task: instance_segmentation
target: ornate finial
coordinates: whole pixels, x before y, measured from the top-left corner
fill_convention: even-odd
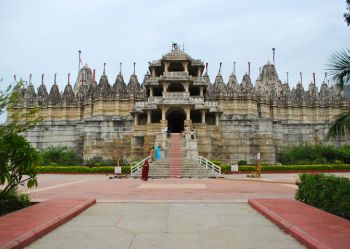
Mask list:
[[[208,61],[205,66],[205,70],[206,70],[205,72],[207,75],[208,71]]]
[[[302,72],[300,72],[300,82],[302,85]]]
[[[313,82],[315,85],[315,73],[313,73]]]
[[[103,75],[105,75],[105,73],[106,63],[104,63]]]
[[[93,82],[96,82],[95,77],[96,77],[95,70],[94,68],[93,73]]]
[[[272,48],[273,54],[273,63],[275,66],[275,48]]]
[[[29,77],[29,85],[32,85],[32,74],[30,74]]]
[[[261,75],[262,70],[261,66],[260,68],[259,66],[259,72]]]
[[[327,72],[325,72],[325,76],[324,80],[326,81],[327,77]]]
[[[54,77],[54,84],[56,85],[57,72],[56,74],[55,72]]]
[[[135,75],[135,70],[136,62],[134,62],[133,65],[133,75]]]
[[[78,50],[78,60],[79,58],[78,67],[78,74],[80,70],[80,68],[81,64],[82,66],[81,55],[81,50]]]
[[[218,74],[222,74],[221,73],[222,62],[220,62],[219,67],[219,69]]]
[[[41,85],[44,85],[44,75],[46,74],[42,74]]]
[[[250,62],[248,62],[248,74],[250,77]]]
[[[287,80],[287,84],[289,84],[289,72],[286,72]]]
[[[122,75],[122,62],[120,62],[120,70],[119,74]]]
[[[236,74],[236,62],[233,62],[233,73]]]
[[[68,73],[68,85],[70,85],[70,73]]]

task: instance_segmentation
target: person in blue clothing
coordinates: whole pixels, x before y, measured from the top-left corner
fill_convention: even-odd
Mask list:
[[[160,149],[158,145],[156,145],[155,148],[155,160],[159,160],[160,158]]]

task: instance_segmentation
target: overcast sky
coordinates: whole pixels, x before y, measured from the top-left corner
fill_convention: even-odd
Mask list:
[[[45,82],[49,90],[53,82],[54,73],[58,73],[58,84],[62,91],[67,81],[67,74],[72,72],[72,78],[76,79],[78,63],[78,50],[82,50],[82,60],[92,68],[96,68],[97,78],[101,75],[104,61],[107,63],[107,73],[110,83],[114,82],[119,69],[119,62],[123,63],[124,78],[128,81],[132,70],[132,63],[136,61],[136,72],[141,83],[149,61],[160,58],[162,54],[168,52],[173,41],[185,46],[185,51],[195,58],[209,63],[209,72],[212,82],[217,74],[219,62],[223,62],[222,73],[226,82],[231,71],[233,61],[237,62],[237,75],[239,83],[247,69],[247,62],[251,62],[251,78],[255,82],[260,67],[272,58],[272,47],[276,48],[276,68],[282,81],[286,81],[286,71],[290,76],[290,85],[294,86],[299,78],[299,72],[303,72],[303,86],[307,87],[312,78],[312,72],[316,73],[317,85],[321,85],[327,60],[330,54],[343,48],[349,48],[350,30],[343,19],[343,14],[346,10],[345,0],[229,0],[225,1],[193,0],[160,1],[132,0],[119,1],[114,0],[0,0],[0,79],[3,79],[2,88],[13,81],[13,75],[28,81],[29,74],[33,73],[33,83],[36,89],[40,84],[41,73],[45,73]]]

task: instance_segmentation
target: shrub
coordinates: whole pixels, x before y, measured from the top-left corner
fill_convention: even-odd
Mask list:
[[[51,146],[50,147],[41,151],[41,153],[43,160],[41,165],[49,165],[54,166],[59,165],[63,166],[72,165],[81,165],[82,161],[82,160],[73,149],[66,146],[59,146],[55,147]]]
[[[316,164],[333,163],[337,161],[341,161],[346,163],[350,163],[350,145],[345,145],[340,147],[336,147],[332,145],[316,145],[302,144],[304,145],[299,145],[281,149],[277,154],[277,160],[283,164]]]
[[[240,166],[247,165],[247,161],[245,160],[239,160],[237,164],[239,165],[237,166]]]
[[[4,196],[5,197],[0,199],[0,216],[29,206],[30,204],[30,200],[28,195],[23,193],[21,194],[13,190],[10,191]]]
[[[117,165],[117,161],[115,160],[105,160],[100,156],[96,156],[90,159],[85,162],[85,165],[90,166],[115,166]]]
[[[218,166],[222,165],[220,164],[222,163],[218,160],[211,160],[211,162]]]
[[[231,170],[231,166],[229,165],[220,165],[221,169],[221,172],[230,172]]]
[[[350,180],[346,178],[333,176],[333,175],[316,174],[316,175],[307,174],[303,174],[299,176],[299,181],[297,182],[298,188],[295,197],[298,200],[305,203],[350,220]]]

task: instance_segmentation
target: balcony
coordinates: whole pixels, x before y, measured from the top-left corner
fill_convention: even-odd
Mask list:
[[[192,76],[190,76],[189,77],[188,72],[183,71],[185,72],[164,72],[162,76],[160,76],[161,81],[162,80],[177,81],[183,81],[192,80]]]

